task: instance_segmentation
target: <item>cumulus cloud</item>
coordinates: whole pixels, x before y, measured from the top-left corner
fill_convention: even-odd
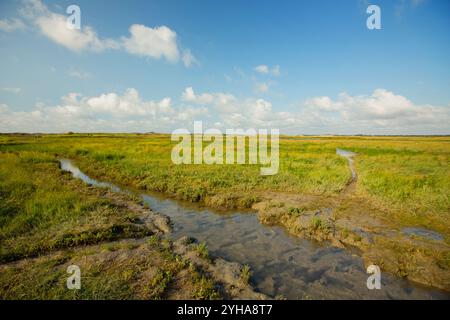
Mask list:
[[[231,94],[219,92],[209,93],[204,93],[196,94],[192,87],[187,87],[182,95],[182,100],[191,103],[201,105],[210,109],[212,114],[216,115],[216,122],[231,128],[276,128],[285,127],[291,125],[293,115],[287,112],[276,112],[272,110],[272,104],[268,101],[263,99],[247,98],[239,98]]]
[[[266,65],[259,65],[254,68],[255,71],[262,74],[266,74],[269,73],[269,67]]]
[[[44,35],[54,42],[63,46],[70,50],[79,52],[85,50],[89,50],[98,52],[107,49],[114,49],[120,47],[116,41],[109,39],[100,39],[94,29],[88,26],[84,26],[80,30],[74,29],[69,29],[66,25],[67,17],[59,14],[49,13],[50,14],[37,17],[35,23],[43,35]]]
[[[171,103],[171,99],[167,97],[159,101],[145,101],[141,99],[136,89],[129,88],[123,94],[107,93],[91,97],[85,97],[77,93],[70,93],[61,98],[61,104],[50,106],[39,104],[31,111],[14,111],[6,107],[0,108],[0,132],[50,132],[79,131],[146,131],[147,128],[156,129],[166,116],[168,122],[174,113]]]
[[[236,99],[233,95],[224,93],[206,93],[196,94],[192,87],[187,87],[182,94],[182,100],[184,101],[202,105],[209,105],[224,106],[228,105],[236,100]]]
[[[100,52],[106,50],[123,50],[133,55],[155,59],[164,59],[172,63],[176,63],[181,60],[187,68],[197,63],[196,59],[189,49],[184,50],[183,54],[180,53],[176,32],[165,26],[150,27],[139,24],[134,24],[129,27],[130,36],[125,36],[118,39],[102,38],[97,33],[92,27],[82,24],[80,29],[76,29],[67,27],[67,16],[50,11],[46,5],[40,0],[25,0],[24,5],[20,11],[21,15],[28,21],[43,35],[55,43],[60,45],[72,51],[78,52],[85,51]],[[14,19],[8,22],[0,19],[0,29],[11,31],[15,28],[17,29],[21,20]]]
[[[187,87],[181,96],[183,101],[204,106],[210,109],[212,113],[216,115],[216,122],[228,128],[279,128],[283,133],[297,134],[301,133],[312,134],[440,134],[449,133],[448,123],[450,123],[450,106],[417,105],[405,97],[384,89],[375,89],[371,95],[360,95],[352,96],[346,93],[341,93],[336,99],[326,96],[313,97],[301,103],[296,110],[288,111],[279,111],[273,108],[272,103],[266,99],[246,98],[240,98],[231,94],[218,92],[210,93],[196,93],[192,87]]]
[[[317,120],[314,123],[327,122],[330,127],[342,130],[347,130],[348,133],[371,133],[396,134],[448,133],[448,123],[450,123],[450,108],[442,106],[422,105],[415,104],[405,97],[384,89],[375,89],[371,95],[362,95],[352,96],[346,93],[342,93],[334,100],[328,96],[314,97],[303,102],[301,106],[303,115],[312,116],[311,121]],[[353,130],[361,130],[358,132]]]
[[[203,120],[206,127],[254,129],[265,128],[275,128],[286,134],[449,134],[450,106],[418,105],[405,97],[384,89],[377,89],[368,95],[350,95],[342,92],[335,98],[324,96],[313,97],[304,101],[290,111],[281,111],[273,107],[271,101],[249,97],[239,97],[229,93],[219,92],[208,92],[196,93],[192,87],[188,87],[182,92],[179,102],[175,103],[168,97],[158,100],[143,100],[136,89],[131,88],[120,94],[112,92],[91,96],[84,96],[78,93],[70,93],[62,97],[60,104],[48,106],[40,103],[32,111],[14,111],[5,104],[0,104],[0,132],[60,132],[71,131],[94,132],[145,132],[149,131],[170,132],[175,129],[191,127],[194,120]]]
[[[111,92],[93,96],[86,96],[73,92],[61,97],[61,104],[49,106],[38,104],[32,111],[14,111],[5,104],[0,104],[0,132],[64,132],[68,131],[89,132],[146,132],[151,131],[168,132],[192,122],[199,117],[207,117],[209,112],[206,107],[181,106],[175,109],[171,97],[166,97],[158,101],[142,99],[136,89],[130,88],[121,94]]]
[[[56,43],[70,50],[78,52],[85,50],[95,51],[97,52],[109,49],[118,48],[118,43],[111,39],[101,39],[92,27],[88,26],[84,26],[80,29],[67,28],[67,16],[50,11],[40,0],[26,0],[20,11],[23,17],[27,19],[34,26],[46,37]]]
[[[124,48],[128,52],[140,56],[144,56],[157,59],[163,57],[167,60],[174,63],[179,60],[180,53],[176,42],[177,36],[175,32],[168,27],[164,26],[153,28],[147,27],[143,25],[135,24],[129,27],[130,37],[128,38],[122,38]]]

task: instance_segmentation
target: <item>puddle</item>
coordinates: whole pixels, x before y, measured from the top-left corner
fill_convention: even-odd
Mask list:
[[[260,224],[255,213],[235,212],[218,212],[199,206],[166,198],[160,194],[148,193],[97,181],[84,174],[68,160],[60,160],[62,169],[70,172],[87,183],[94,185],[112,188],[115,192],[126,192],[138,195],[154,210],[170,217],[174,225],[174,229],[170,237],[177,239],[182,236],[191,236],[201,241],[205,241],[212,256],[220,257],[243,264],[248,264],[252,271],[251,282],[255,289],[272,297],[281,296],[290,299],[312,298],[317,299],[450,299],[450,294],[441,291],[417,285],[387,274],[382,274],[382,286],[380,290],[369,290],[366,286],[367,276],[362,259],[346,250],[322,245],[315,242],[302,239],[289,235],[281,227],[270,227]]]
[[[410,236],[412,235],[417,236],[431,240],[441,241],[445,239],[444,238],[440,233],[430,230],[424,228],[414,227],[407,227],[409,228],[404,228],[400,231],[405,234]]]
[[[342,156],[348,158],[352,157],[356,155],[356,153],[349,151],[337,148],[336,147],[336,152],[337,154]]]
[[[343,157],[347,158],[352,177],[352,181],[356,180],[357,174],[356,176],[356,171],[353,164],[353,157],[358,154],[353,152],[337,148],[336,149],[336,154],[337,154]]]

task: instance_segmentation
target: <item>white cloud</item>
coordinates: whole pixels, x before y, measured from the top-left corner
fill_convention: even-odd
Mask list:
[[[298,108],[291,111],[282,111],[273,107],[271,101],[249,97],[238,97],[229,93],[217,92],[196,93],[192,87],[188,87],[183,92],[179,103],[173,103],[171,98],[167,97],[160,100],[143,100],[136,89],[131,88],[120,94],[112,92],[91,96],[84,96],[78,93],[70,93],[61,98],[61,104],[48,106],[40,103],[32,111],[14,111],[5,104],[0,104],[0,132],[63,132],[67,131],[98,132],[145,132],[149,131],[170,132],[177,128],[190,128],[195,120],[203,120],[206,127],[255,129],[262,128],[279,128],[283,134],[418,134],[450,134],[450,106],[419,105],[402,96],[384,89],[376,89],[369,95],[350,95],[343,92],[335,98],[325,96],[313,97],[300,104]]]
[[[269,73],[274,76],[280,76],[281,74],[279,65],[276,65],[272,68],[266,65],[259,65],[254,68],[254,70],[257,72],[261,74],[269,74]]]
[[[256,67],[255,66],[254,70],[259,73],[264,74],[270,73],[269,72],[269,67],[266,65],[260,65]]]
[[[66,24],[67,16],[50,11],[46,5],[40,0],[25,0],[24,5],[20,11],[21,15],[40,31],[40,33],[52,41],[72,51],[78,52],[85,51],[101,52],[108,49],[123,50],[133,55],[155,59],[165,59],[172,63],[177,63],[181,59],[185,66],[188,67],[199,63],[189,49],[184,50],[181,56],[176,32],[165,26],[158,26],[153,28],[138,24],[134,24],[129,27],[129,36],[116,39],[101,38],[92,27],[84,25],[79,29],[68,28]],[[0,30],[3,22],[4,28],[11,28],[11,24],[0,20]]]
[[[344,133],[369,133],[396,134],[449,133],[448,124],[450,121],[450,107],[426,105],[417,105],[405,97],[384,89],[377,89],[370,95],[351,96],[346,93],[341,93],[336,100],[326,96],[311,98],[302,103],[302,115],[310,117],[311,121],[317,123],[326,121],[330,129],[340,130]]]
[[[150,100],[143,100],[136,89],[130,87],[122,95],[114,92],[106,93],[95,96],[84,96],[78,93],[70,93],[62,97],[61,104],[50,106],[38,103],[32,111],[14,111],[5,104],[0,104],[0,132],[64,132],[68,131],[89,132],[146,132],[150,131],[167,132],[191,123],[198,117],[208,117],[208,108],[202,107],[181,106],[177,109],[173,109],[171,97],[167,97],[158,101]]]
[[[198,66],[198,62],[197,60],[193,55],[189,49],[187,49],[183,51],[182,59],[184,65],[189,68],[190,67],[197,64]]]
[[[182,100],[187,102],[191,102],[196,104],[207,105],[211,105],[224,106],[229,104],[237,99],[233,95],[229,94],[221,93],[209,93],[195,94],[195,93],[192,87],[188,87],[182,94]]]
[[[14,18],[10,20],[2,19],[0,19],[0,30],[6,32],[12,32],[17,30],[21,30],[25,29],[25,25],[22,21],[22,20],[15,18]]]
[[[89,26],[84,26],[80,29],[71,29],[66,26],[67,16],[50,11],[40,0],[25,0],[24,5],[20,11],[23,17],[30,21],[32,25],[36,26],[39,31],[45,36],[54,42],[70,50],[78,52],[85,50],[89,50],[98,52],[107,49],[117,49],[119,46],[116,41],[109,39],[100,39],[94,29]]]
[[[66,17],[59,14],[51,13],[47,15],[38,17],[34,21],[39,28],[42,34],[46,36],[51,40],[71,50],[79,52],[83,50],[102,51],[106,49],[111,49],[118,48],[118,44],[114,40],[108,39],[100,39],[94,30],[88,26],[83,27],[79,30],[75,29],[69,29],[66,25]]]
[[[135,55],[149,57],[159,59],[163,57],[170,62],[174,63],[178,61],[180,56],[179,50],[177,44],[177,36],[175,32],[166,26],[163,26],[152,28],[141,25],[135,24],[129,27],[130,34],[130,38],[122,38],[124,48],[128,52]]]
[[[13,87],[2,87],[1,89],[0,87],[0,91],[4,91],[5,92],[17,94],[21,92],[22,91],[21,88]]]
[[[246,98],[240,99],[231,94],[218,92],[212,93],[204,93],[196,94],[192,87],[187,87],[182,95],[182,100],[188,102],[201,105],[209,108],[214,111],[213,113],[219,121],[216,121],[230,128],[280,128],[286,125],[290,125],[290,121],[287,120],[293,116],[286,112],[276,112],[272,110],[272,104],[264,99]]]

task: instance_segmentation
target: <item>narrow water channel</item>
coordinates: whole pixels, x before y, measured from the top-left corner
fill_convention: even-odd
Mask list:
[[[195,205],[166,198],[158,194],[150,194],[117,185],[104,181],[99,181],[87,176],[69,160],[63,158],[60,162],[62,170],[71,172],[74,177],[92,185],[110,188],[116,192],[124,192],[136,194],[154,211],[159,212],[170,217],[174,225],[174,230],[171,236],[174,240],[184,235],[196,238],[200,241],[205,241],[212,256],[220,257],[243,264],[248,264],[252,270],[251,284],[259,291],[273,297],[282,297],[290,299],[450,299],[450,294],[442,291],[417,285],[387,274],[382,274],[381,280],[382,285],[380,290],[369,290],[366,285],[367,277],[363,263],[359,257],[344,249],[335,248],[291,236],[278,227],[270,227],[260,224],[255,213],[237,212],[218,212]]]

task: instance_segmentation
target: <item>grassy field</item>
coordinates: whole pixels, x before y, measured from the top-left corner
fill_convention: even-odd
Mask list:
[[[95,245],[107,241],[151,236],[153,232],[133,223],[136,214],[104,196],[96,188],[88,188],[59,171],[57,159],[63,157],[72,159],[87,174],[117,183],[144,190],[157,191],[179,199],[202,203],[215,208],[251,208],[266,199],[273,201],[284,199],[286,195],[310,195],[327,201],[341,196],[351,178],[347,160],[336,154],[336,147],[356,152],[355,165],[358,177],[353,194],[347,199],[346,206],[362,203],[373,209],[371,213],[388,222],[390,227],[419,226],[439,232],[444,236],[445,246],[429,254],[445,273],[450,273],[450,255],[448,249],[450,241],[450,137],[280,137],[280,171],[275,176],[260,176],[259,171],[260,165],[173,165],[170,158],[172,146],[169,135],[109,134],[70,134],[65,135],[0,135],[0,235],[1,243],[0,261],[7,262],[26,257],[34,257],[63,248],[68,248],[83,244]],[[296,217],[304,210],[283,204],[273,206],[282,208],[283,213]],[[386,246],[401,251],[406,250],[396,242]],[[8,285],[3,274],[0,283],[4,291]],[[318,230],[321,222],[316,220],[313,225]],[[407,262],[414,260],[413,256],[405,256]]]
[[[414,224],[432,228],[445,234],[450,235],[450,137],[283,137],[280,142],[280,173],[273,176],[260,176],[259,165],[173,165],[169,155],[174,144],[167,135],[61,135],[63,136],[23,137],[2,136],[0,142],[0,149],[2,153],[27,151],[30,158],[48,157],[55,160],[58,155],[76,160],[82,170],[113,181],[143,189],[167,193],[184,200],[203,201],[212,206],[223,207],[250,207],[261,191],[276,191],[311,194],[332,195],[340,192],[351,177],[346,160],[336,154],[336,147],[358,152],[356,166],[359,178],[357,182],[357,194],[378,206],[387,210],[390,217],[405,225]]]
[[[215,280],[204,271],[210,267],[207,248],[202,244],[175,244],[163,237],[165,230],[160,228],[161,223],[155,223],[145,218],[155,216],[149,210],[137,204],[137,199],[131,196],[115,194],[105,189],[90,187],[61,171],[53,153],[30,151],[0,152],[0,299],[198,299],[213,299],[230,296],[228,291],[218,292]],[[82,290],[71,290],[66,289],[66,268],[74,263],[82,269]],[[197,261],[176,252],[175,245],[199,254]],[[243,282],[236,285],[247,286]]]

